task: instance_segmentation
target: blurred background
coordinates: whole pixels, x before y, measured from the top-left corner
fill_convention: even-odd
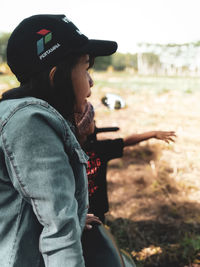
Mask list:
[[[97,58],[91,74],[95,82],[90,100],[95,108],[95,119],[98,127],[117,126],[121,129],[114,133],[103,133],[98,135],[98,139],[124,137],[132,133],[138,133],[154,130],[164,130],[175,131],[177,135],[175,143],[166,144],[157,140],[150,140],[126,149],[122,158],[110,161],[108,171],[108,183],[110,210],[107,216],[107,223],[117,239],[119,246],[131,253],[138,266],[164,266],[169,267],[200,266],[200,138],[200,38],[199,29],[200,21],[198,0],[103,0],[86,0],[30,1],[5,1],[1,3],[0,30],[0,93],[19,85],[6,64],[6,45],[11,32],[25,17],[36,14],[48,13],[57,14],[65,14],[88,38],[97,39],[114,40],[118,42],[118,52],[109,57]],[[103,104],[101,100],[109,93],[119,96],[125,101],[125,107],[120,109],[111,109]]]

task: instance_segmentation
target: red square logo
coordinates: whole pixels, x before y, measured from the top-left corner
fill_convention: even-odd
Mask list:
[[[45,35],[51,31],[44,29],[43,29],[39,31],[38,30],[37,34],[44,35]]]

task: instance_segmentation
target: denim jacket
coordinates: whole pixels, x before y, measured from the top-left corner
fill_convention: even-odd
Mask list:
[[[85,266],[82,253],[81,236],[85,221],[88,205],[86,167],[88,157],[82,150],[73,133],[71,124],[64,119],[59,113],[46,102],[32,97],[17,99],[11,99],[0,102],[0,267],[81,267]]]

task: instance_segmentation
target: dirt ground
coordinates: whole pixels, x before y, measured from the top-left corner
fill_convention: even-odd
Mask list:
[[[116,133],[104,133],[98,135],[98,139],[124,137],[135,132],[139,133],[152,130],[174,130],[177,135],[176,142],[168,144],[158,140],[151,140],[125,149],[123,158],[110,161],[107,175],[109,194],[110,210],[107,216],[107,222],[115,236],[120,246],[130,252],[138,266],[184,267],[189,266],[200,266],[200,166],[199,162],[200,158],[199,150],[200,146],[200,123],[199,119],[200,113],[200,92],[196,92],[165,91],[159,94],[145,91],[132,95],[125,90],[119,91],[126,103],[126,108],[119,110],[110,110],[99,101],[106,92],[116,92],[112,88],[102,87],[100,91],[95,87],[90,101],[96,106],[96,122],[98,127],[113,126],[120,126],[120,131]]]

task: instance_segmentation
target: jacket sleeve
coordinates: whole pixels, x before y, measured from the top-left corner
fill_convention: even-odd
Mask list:
[[[9,121],[5,127],[3,134],[3,139],[8,171],[14,186],[24,198],[31,204],[39,222],[44,227],[40,236],[39,246],[45,262],[45,266],[52,267],[58,266],[61,267],[81,267],[85,266],[82,254],[81,237],[81,231],[79,222],[77,202],[75,198],[75,180],[68,156],[65,151],[63,134],[64,134],[63,124],[56,116],[47,110],[34,106],[30,106],[17,111]]]

